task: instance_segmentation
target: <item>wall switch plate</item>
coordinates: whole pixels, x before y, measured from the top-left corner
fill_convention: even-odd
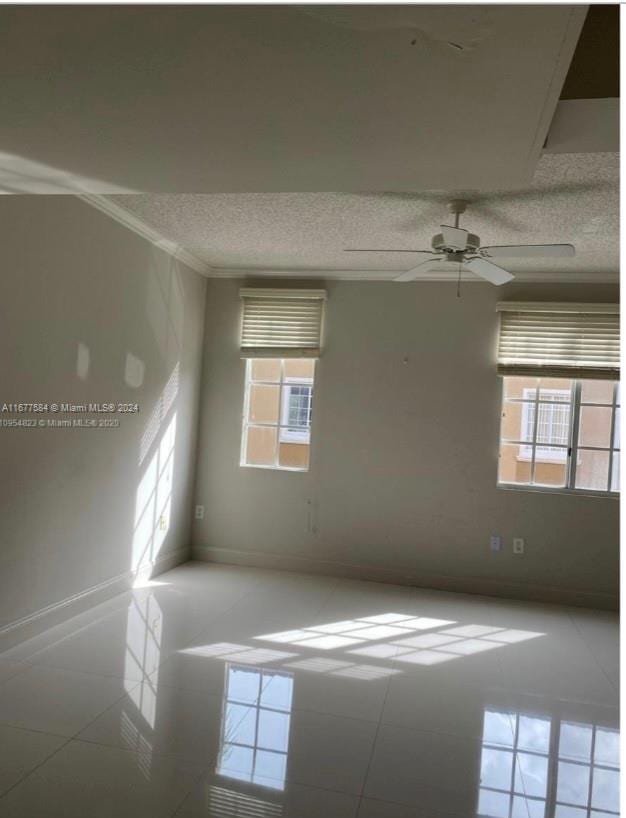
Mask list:
[[[195,508],[195,518],[198,519],[204,519],[204,505],[196,505]]]
[[[523,538],[513,538],[513,554],[524,554],[524,549],[525,543]]]
[[[499,552],[501,549],[501,537],[497,535],[490,536],[490,550],[493,552]]]

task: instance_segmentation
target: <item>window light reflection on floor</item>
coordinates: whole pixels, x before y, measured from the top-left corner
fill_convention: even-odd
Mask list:
[[[270,662],[295,657],[299,654],[287,652],[265,649],[251,648],[245,645],[230,643],[216,643],[212,645],[200,646],[184,649],[183,653],[209,658],[221,658],[244,663],[261,663]]]
[[[394,613],[385,613],[256,636],[255,640],[274,643],[283,647],[299,648],[298,653],[266,648],[253,648],[244,644],[218,643],[187,648],[183,652],[201,657],[255,664],[284,661],[285,667],[370,681],[403,672],[401,665],[435,665],[513,645],[542,636],[544,633],[479,624],[460,625],[453,620]],[[345,649],[345,658],[350,661],[307,656],[296,662],[292,661],[301,655],[302,649],[330,651]],[[392,668],[370,664],[356,664],[361,656],[371,659],[390,660],[399,664]]]
[[[289,744],[290,722],[293,694],[293,674],[253,667],[242,667],[228,663],[226,667],[223,714],[219,753],[216,771],[219,775],[256,784],[270,789],[283,790],[285,785]]]
[[[278,818],[283,815],[283,804],[270,802],[245,793],[239,792],[227,788],[208,785],[206,794],[207,818]]]
[[[294,630],[262,635],[254,638],[261,640],[325,650],[348,648],[347,653],[382,659],[391,659],[409,664],[436,665],[463,656],[475,654],[535,638],[544,634],[535,632],[476,624],[464,625],[450,628],[446,626],[456,625],[455,621],[395,613],[387,613],[378,615],[301,628]],[[376,645],[366,644],[378,640]]]
[[[501,711],[494,709],[485,710],[484,717],[477,814],[481,818],[580,818],[616,818],[619,814],[619,731],[610,727],[564,721],[547,716]]]

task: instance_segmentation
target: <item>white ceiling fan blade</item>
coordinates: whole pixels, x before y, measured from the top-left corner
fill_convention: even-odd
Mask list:
[[[554,258],[571,257],[575,255],[575,247],[570,244],[554,244],[550,245],[531,245],[501,246],[483,247],[480,251],[486,253],[489,257],[518,258]]]
[[[404,282],[411,281],[417,278],[422,268],[424,268],[430,265],[438,259],[430,259],[424,262],[423,262],[401,274],[393,279],[393,281],[398,282]]]
[[[445,225],[441,225],[441,228],[444,242],[446,247],[460,251],[465,250],[467,246],[468,236],[468,231],[455,227]]]
[[[347,248],[342,251],[345,252],[382,252],[386,253],[390,252],[399,253],[427,253],[432,255],[434,251],[426,250],[412,250],[392,248]]]
[[[511,281],[514,277],[511,273],[482,258],[474,258],[464,263],[464,267],[484,279],[495,285],[501,285]]]

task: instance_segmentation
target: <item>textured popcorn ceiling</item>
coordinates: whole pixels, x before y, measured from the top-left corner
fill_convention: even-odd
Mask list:
[[[544,273],[613,274],[619,270],[618,184],[619,158],[617,154],[552,154],[541,157],[531,186],[523,190],[486,192],[455,191],[412,193],[245,193],[241,194],[119,195],[109,197],[209,264],[218,275],[241,272],[298,274],[315,273],[331,277],[358,278],[361,272],[380,272],[379,278],[389,277],[422,261],[424,256],[388,253],[343,253],[343,248],[377,248],[429,249],[431,238],[442,222],[451,223],[445,206],[448,199],[463,195],[471,202],[460,224],[480,236],[483,245],[510,244],[573,243],[577,249],[575,258],[544,260],[508,259],[504,265],[514,273]]]

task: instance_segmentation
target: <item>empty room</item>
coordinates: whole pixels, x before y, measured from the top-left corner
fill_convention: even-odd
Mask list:
[[[379,4],[3,5],[0,9],[0,245],[0,818],[618,818],[620,814],[619,649],[620,544],[619,5],[545,4]]]

